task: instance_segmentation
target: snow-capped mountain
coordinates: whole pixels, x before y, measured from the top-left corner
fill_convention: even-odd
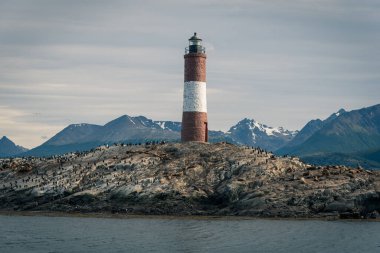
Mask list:
[[[258,146],[265,149],[270,150],[275,150],[283,146],[297,135],[298,131],[293,131],[287,130],[282,127],[271,127],[260,123],[252,119],[245,118],[229,129],[227,133],[232,139],[241,144],[252,146]]]

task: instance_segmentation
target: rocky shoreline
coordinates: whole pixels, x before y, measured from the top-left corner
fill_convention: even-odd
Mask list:
[[[270,153],[256,148],[244,147],[223,143],[210,144],[200,143],[171,143],[167,144],[125,145],[104,146],[88,152],[72,153],[66,155],[47,158],[28,158],[0,159],[0,212],[63,213],[137,215],[211,216],[239,216],[277,218],[350,218],[379,218],[380,206],[380,172],[342,166],[333,166],[317,167],[306,164],[294,157],[277,157]]]

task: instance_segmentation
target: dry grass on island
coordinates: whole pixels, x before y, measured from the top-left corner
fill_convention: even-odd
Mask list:
[[[222,143],[211,144],[195,143],[175,143],[148,145],[116,145],[109,147],[104,146],[88,152],[72,153],[66,155],[47,158],[26,158],[0,159],[0,211],[26,211],[133,214],[168,215],[229,215],[261,217],[314,218],[326,217],[335,218],[379,218],[380,206],[380,172],[342,166],[315,167],[304,163],[293,157],[277,157],[263,150]]]

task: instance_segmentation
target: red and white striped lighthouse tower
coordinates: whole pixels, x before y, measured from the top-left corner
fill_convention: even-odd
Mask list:
[[[206,95],[206,58],[205,49],[202,45],[202,41],[195,32],[194,34],[189,40],[189,47],[186,48],[184,57],[185,61],[184,70],[184,85],[183,108],[182,125],[181,138],[182,142],[192,141],[207,142],[208,138],[207,104]]]

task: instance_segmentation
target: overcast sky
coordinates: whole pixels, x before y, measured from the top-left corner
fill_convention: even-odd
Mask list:
[[[221,0],[161,1],[91,1],[63,0],[59,1],[1,0],[0,5],[0,135],[6,135],[18,144],[29,148],[39,145],[69,124],[81,122],[103,124],[121,115],[143,115],[156,120],[181,120],[183,81],[183,54],[192,33],[197,32],[203,40],[207,51],[207,79],[209,127],[215,130],[226,130],[243,118],[248,117],[271,126],[281,126],[293,130],[302,128],[310,119],[325,118],[341,108],[352,110],[380,103],[380,0],[301,0],[287,1],[275,0],[225,1]]]

